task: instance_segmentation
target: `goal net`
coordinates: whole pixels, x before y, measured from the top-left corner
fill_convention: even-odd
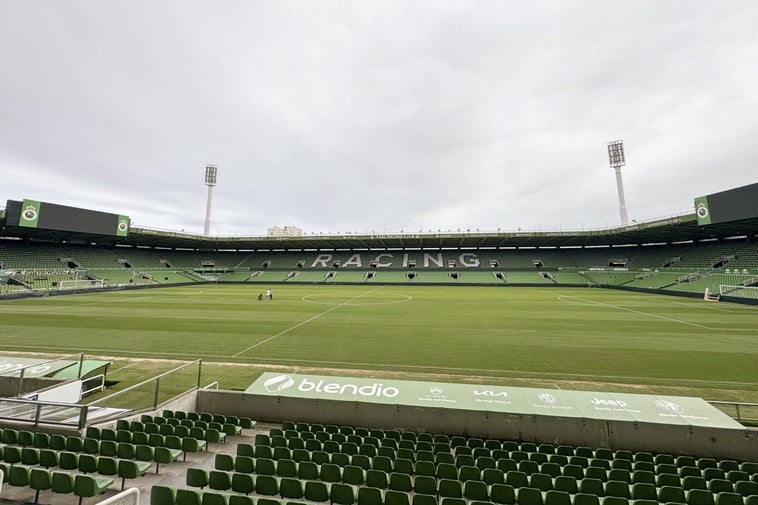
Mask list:
[[[59,286],[59,290],[82,289],[95,288],[104,286],[104,283],[102,279],[90,280],[92,279],[78,279],[74,280],[64,280],[60,281]]]
[[[719,285],[719,295],[726,296],[738,298],[758,299],[758,287],[752,286],[741,286],[723,285]]]

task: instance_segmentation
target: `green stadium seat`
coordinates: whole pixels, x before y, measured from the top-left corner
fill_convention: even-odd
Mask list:
[[[482,479],[487,485],[498,484],[505,484],[505,474],[500,470],[487,468],[482,471]]]
[[[277,461],[276,466],[276,475],[280,477],[294,478],[298,476],[298,466],[296,462],[290,459],[283,459]]]
[[[707,481],[707,487],[714,495],[722,492],[729,493],[734,493],[734,488],[732,482],[728,480],[724,479],[712,479],[709,481]]]
[[[357,466],[352,465],[348,465],[343,468],[342,477],[343,483],[353,485],[360,485],[364,484],[365,480],[365,473],[363,469]]]
[[[330,503],[337,505],[352,505],[355,501],[355,490],[353,486],[347,484],[335,483],[330,486]]]
[[[758,495],[758,480],[754,476],[755,481],[739,481],[734,484],[734,491],[740,494],[744,497],[752,495]]]
[[[320,502],[325,502],[329,500],[329,489],[325,482],[317,481],[305,481],[304,498],[309,501]],[[370,488],[361,488],[364,489],[372,489]]]
[[[68,451],[63,451],[59,453],[59,465],[60,469],[65,470],[78,470],[78,463],[79,455],[76,453]]]
[[[632,478],[631,482],[635,483],[656,484],[655,474],[651,471],[635,470],[632,474]]]
[[[581,480],[579,484],[579,488],[580,494],[589,494],[601,497],[605,496],[605,492],[603,483],[601,480],[592,478],[586,478]]]
[[[418,493],[426,495],[437,495],[437,481],[435,477],[431,476],[416,476],[413,482],[413,489],[414,493]]]
[[[489,489],[486,483],[481,481],[469,480],[464,483],[463,490],[463,497],[468,500],[473,500],[486,502],[489,501]]]
[[[203,469],[199,468],[188,468],[186,472],[185,482],[188,486],[192,487],[196,487],[202,489],[208,486],[209,478],[209,472]]]
[[[538,489],[543,492],[546,492],[553,489],[553,480],[549,475],[540,473],[535,473],[529,476],[529,487]]]
[[[22,448],[20,447],[10,445],[3,448],[3,458],[5,462],[12,465],[21,463],[22,459]]]
[[[585,477],[584,470],[581,466],[572,464],[568,464],[562,467],[562,476],[572,477],[577,480],[581,480]]]
[[[177,489],[176,492],[175,505],[202,505],[202,493],[194,490],[188,489]]]
[[[656,485],[660,488],[666,486],[681,487],[681,481],[679,477],[675,474],[664,473],[656,475]]]
[[[255,488],[255,484],[253,475],[249,473],[234,472],[232,475],[231,489],[234,493],[238,493],[249,494],[254,492]]]
[[[269,496],[274,496],[279,494],[279,487],[277,478],[271,475],[257,475],[255,479],[255,493],[260,495]]]
[[[320,467],[315,463],[308,461],[303,461],[298,464],[298,478],[305,480],[318,480],[320,473]]]
[[[303,481],[293,478],[286,477],[279,480],[279,492],[282,498],[300,500],[304,495]]]
[[[276,475],[276,463],[274,460],[266,458],[255,458],[254,462],[255,466],[255,472],[260,475],[267,475],[271,476]]]
[[[229,472],[218,470],[210,470],[208,476],[208,488],[218,491],[227,491],[231,489],[231,481],[232,479],[231,472]]]
[[[596,494],[576,493],[573,497],[572,505],[599,505],[599,498]]]
[[[40,432],[36,432],[33,436],[33,447],[40,449],[48,449],[50,442],[50,436],[48,433]]]
[[[357,498],[357,505],[383,505],[383,498],[381,490],[376,488],[368,487],[362,487],[358,489]],[[324,500],[313,500],[316,501],[326,501]]]
[[[727,472],[727,479],[733,483],[740,481],[745,481],[750,480],[750,475],[746,472],[738,470],[732,470]]]
[[[631,497],[635,500],[649,500],[658,501],[657,490],[655,485],[651,483],[634,483],[631,487]]]
[[[571,505],[571,495],[566,492],[555,490],[550,490],[545,493],[545,499],[544,501],[545,505]]]
[[[124,489],[126,479],[133,479],[138,478],[146,474],[151,465],[149,462],[143,462],[123,459],[118,461],[118,476],[122,478],[121,490]]]
[[[385,493],[384,500],[384,505],[410,505],[410,498],[407,492],[393,490],[389,490]]]
[[[252,473],[255,471],[254,458],[246,456],[237,456],[234,460],[234,466],[233,470],[237,472],[246,473]],[[223,470],[225,468],[218,468]]]
[[[51,489],[52,482],[52,478],[51,474],[48,470],[40,468],[33,468],[30,470],[29,483],[29,487],[35,491],[35,498],[34,502],[35,504],[39,502],[39,497],[40,491]]]
[[[118,443],[114,441],[104,440],[100,442],[100,450],[99,454],[102,456],[111,457],[118,457]]]
[[[707,490],[694,488],[686,492],[687,505],[714,505],[713,494]]]
[[[107,477],[100,477],[79,474],[75,476],[74,483],[74,494],[79,497],[79,504],[81,505],[82,499],[86,497],[92,497],[102,493],[114,482],[114,479]]]
[[[585,478],[600,480],[602,482],[608,481],[607,471],[603,468],[594,466],[590,466],[584,470]]]
[[[233,494],[229,496],[229,505],[254,505],[254,501],[253,497],[247,496],[242,496]]]
[[[490,502],[502,505],[513,505],[516,501],[514,488],[512,486],[505,484],[493,484],[490,488]]]
[[[470,480],[481,481],[481,472],[477,467],[473,466],[467,466],[465,465],[458,468],[458,478],[461,482],[465,482]]]
[[[228,505],[229,498],[226,494],[214,492],[204,492],[202,495],[202,505]]]
[[[692,476],[686,476],[682,478],[682,486],[686,491],[695,489],[704,490],[708,489],[706,481],[702,477]]]
[[[96,473],[98,469],[98,458],[91,454],[80,454],[78,461],[78,470],[85,474],[92,473]]]
[[[182,453],[180,450],[168,448],[169,447],[153,447],[154,460],[156,463],[156,474],[159,473],[159,468],[160,464],[166,464],[174,462]],[[137,456],[140,460],[140,445],[137,448]]]
[[[39,464],[39,451],[41,450],[31,447],[23,447],[21,451],[21,463],[25,465],[35,466]]]
[[[217,470],[230,471],[234,471],[235,461],[235,457],[229,454],[219,453],[215,455],[214,462],[214,468]]]
[[[632,475],[630,471],[623,469],[612,469],[607,473],[607,477],[610,482],[612,480],[625,482],[629,484],[632,482]]]
[[[438,505],[438,503],[436,495],[430,495],[419,493],[415,493],[412,497],[412,501],[411,505]]]
[[[462,489],[461,484],[458,480],[444,479],[440,479],[438,482],[438,494],[440,498],[445,497],[462,498]]]
[[[371,469],[366,471],[366,478],[365,485],[368,487],[380,489],[386,489],[388,486],[388,476],[387,472],[380,470]]]
[[[66,436],[58,434],[50,434],[50,440],[49,449],[59,451],[66,450]]]
[[[515,488],[528,487],[528,477],[526,473],[519,471],[510,471],[505,474],[505,480],[506,484],[513,486]]]
[[[684,490],[680,487],[676,486],[670,486],[666,485],[658,488],[658,501],[661,503],[686,503],[686,498]]]
[[[737,493],[724,492],[720,492],[715,495],[715,505],[743,505],[743,496]]]
[[[520,505],[543,505],[543,499],[541,491],[537,489],[528,487],[524,487],[516,490],[517,504]]]
[[[69,494],[74,492],[74,475],[68,472],[54,471],[51,475],[51,490],[56,493],[63,494]]]
[[[118,468],[119,462],[114,458],[104,456],[100,456],[97,460],[97,473],[101,475],[110,476],[118,476]]]
[[[578,493],[578,483],[576,477],[563,475],[555,478],[554,481],[554,490],[563,492],[567,493],[571,495]]]
[[[7,483],[11,486],[20,487],[25,487],[29,486],[30,478],[30,468],[26,466],[16,465],[12,465],[9,470],[7,479]]]
[[[410,474],[393,472],[389,476],[389,484],[388,489],[398,491],[408,492],[412,491],[413,486]]]
[[[325,482],[331,482],[333,483],[342,481],[342,474],[341,469],[339,466],[329,463],[325,463],[320,466],[320,479]]]
[[[629,499],[631,496],[629,486],[626,482],[620,481],[615,481],[611,480],[605,483],[605,496],[611,496]]]
[[[58,466],[59,462],[59,451],[54,450],[50,449],[41,449],[39,453],[39,465],[40,465],[46,468],[53,468]]]

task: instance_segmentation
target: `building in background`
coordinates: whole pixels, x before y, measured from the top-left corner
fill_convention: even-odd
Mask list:
[[[303,230],[297,227],[293,226],[285,226],[283,227],[276,226],[268,228],[267,235],[269,237],[296,237],[303,236]]]

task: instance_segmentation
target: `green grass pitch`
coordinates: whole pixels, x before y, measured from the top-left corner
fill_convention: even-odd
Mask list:
[[[27,352],[114,357],[114,364],[108,378],[127,386],[169,366],[161,359],[188,360],[203,358],[203,382],[219,381],[221,388],[244,389],[264,370],[291,370],[327,374],[373,376],[490,384],[539,385],[572,389],[647,392],[700,396],[710,400],[758,401],[758,307],[603,289],[476,287],[275,285],[273,300],[257,300],[264,286],[206,285],[0,301],[0,354]]]

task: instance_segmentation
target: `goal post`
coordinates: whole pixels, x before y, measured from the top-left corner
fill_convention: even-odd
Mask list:
[[[754,286],[726,285],[719,285],[719,295],[737,298],[742,298],[758,300],[758,287]]]
[[[703,299],[707,301],[713,301],[718,302],[720,299],[720,294],[710,293],[710,288],[706,287],[704,292],[704,296]]]
[[[64,280],[60,281],[59,286],[59,290],[64,291],[64,290],[79,289],[86,289],[104,287],[104,281],[101,279],[77,279],[73,280]]]

